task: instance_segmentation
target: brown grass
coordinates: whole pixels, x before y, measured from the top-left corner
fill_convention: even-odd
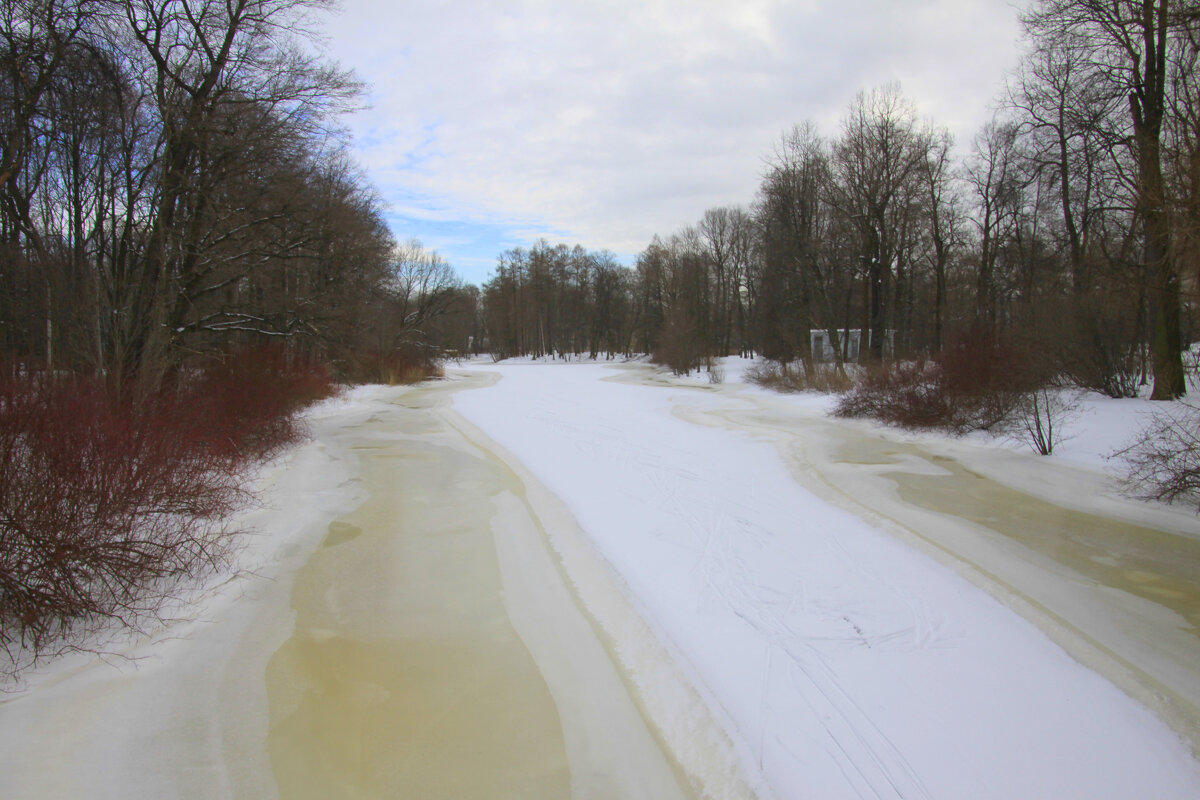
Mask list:
[[[839,372],[834,364],[814,364],[805,369],[802,365],[795,365],[786,369],[774,362],[759,362],[745,372],[748,380],[766,388],[781,392],[815,392],[829,394],[846,392],[852,388],[853,380],[845,369]]]

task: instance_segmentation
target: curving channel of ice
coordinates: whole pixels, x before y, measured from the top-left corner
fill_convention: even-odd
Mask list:
[[[450,393],[492,382],[477,374],[469,380],[430,385],[398,394],[363,422],[337,431],[336,446],[354,454],[363,503],[334,522],[321,546],[295,576],[291,604],[296,614],[293,634],[273,655],[266,670],[270,712],[269,752],[281,798],[386,797],[537,800],[631,798],[749,797],[729,747],[699,700],[685,698],[675,711],[689,715],[689,737],[702,761],[681,764],[663,742],[594,620],[597,611],[621,630],[620,647],[641,652],[638,662],[682,686],[668,657],[644,628],[570,521],[533,479],[505,461],[489,440],[447,408]],[[582,607],[573,587],[580,581],[594,589],[595,610]],[[573,581],[567,578],[562,558],[570,558]]]

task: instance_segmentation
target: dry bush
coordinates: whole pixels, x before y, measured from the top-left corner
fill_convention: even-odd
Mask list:
[[[686,376],[701,367],[704,349],[695,334],[695,328],[691,319],[683,309],[675,308],[668,311],[651,357],[653,363],[670,368],[674,374]]]
[[[1136,397],[1142,381],[1143,355],[1141,351],[1136,305],[1123,296],[1111,297],[1101,295],[1080,300],[1074,312],[1056,317],[1057,329],[1056,338],[1062,352],[1063,370],[1074,384],[1118,399]]]
[[[344,367],[345,378],[352,383],[373,383],[389,385],[403,385],[414,384],[430,378],[441,377],[444,373],[441,365],[423,353],[393,351],[384,353],[376,352],[367,352],[358,354]]]
[[[1125,482],[1129,493],[1144,499],[1153,499],[1169,502],[1185,499],[1195,502],[1200,511],[1200,406],[1185,400],[1172,409],[1158,412],[1133,442],[1112,456],[1126,462]]]
[[[807,367],[787,368],[775,362],[766,361],[756,364],[746,371],[746,378],[752,382],[769,389],[782,392],[800,392],[841,393],[850,390],[854,384],[853,380],[845,369],[840,370],[833,364],[812,364]]]
[[[1039,455],[1052,455],[1055,446],[1065,440],[1064,426],[1078,414],[1080,399],[1076,392],[1043,386],[1023,394],[1020,400],[1006,421],[1005,428],[1009,438],[1027,444]]]
[[[1021,348],[979,331],[972,331],[937,356],[941,390],[948,400],[951,410],[950,428],[959,432],[974,430],[990,430],[1004,422],[1022,403],[1026,394],[1045,384],[1034,361],[1035,356],[1033,348]]]
[[[9,659],[0,674],[15,675],[21,668],[51,654],[76,648],[95,630],[115,625],[137,628],[155,615],[184,579],[194,580],[227,562],[234,540],[222,521],[248,498],[245,486],[253,465],[296,440],[300,434],[293,417],[298,409],[333,390],[327,372],[314,365],[289,364],[276,353],[243,351],[202,371],[181,373],[172,386],[134,405],[112,403],[101,380],[76,376],[20,375],[8,370],[0,381],[0,648]]]
[[[870,417],[886,423],[912,428],[928,428],[951,427],[958,416],[942,385],[940,370],[934,362],[904,362],[890,366],[881,365],[866,370],[852,388],[840,398],[834,410],[836,417]]]
[[[192,409],[162,401],[137,412],[109,407],[102,387],[90,380],[50,379],[6,380],[0,388],[0,614],[0,642],[15,667],[25,658],[68,647],[105,619],[133,627],[160,607],[162,580],[193,577],[221,563],[228,551],[229,537],[218,523],[241,499],[239,470],[207,438],[195,439],[196,424],[179,425]]]
[[[932,362],[907,362],[870,368],[840,400],[833,413],[845,417],[872,417],[887,423],[909,428],[943,429],[960,434],[975,430],[992,430],[1002,425],[1027,401],[1028,395],[1046,384],[1050,373],[1035,349],[1002,342],[983,332],[972,331],[944,350]]]
[[[187,412],[178,424],[191,427],[190,434],[198,442],[206,442],[216,453],[234,460],[266,460],[302,438],[302,431],[297,427],[296,412],[335,393],[337,387],[327,366],[317,361],[292,357],[282,348],[242,348],[229,353],[195,373],[186,374],[173,388],[173,397],[158,399],[157,403],[174,402],[186,405]]]

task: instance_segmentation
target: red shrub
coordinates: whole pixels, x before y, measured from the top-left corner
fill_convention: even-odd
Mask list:
[[[871,417],[890,424],[913,428],[926,428],[941,427],[954,416],[954,411],[942,388],[940,371],[935,362],[922,363],[907,363],[890,366],[882,366],[868,370],[852,389],[840,398],[834,413],[844,417]]]
[[[958,433],[990,429],[1005,421],[1032,391],[1045,384],[1050,376],[1036,349],[999,341],[990,334],[977,330],[969,333],[941,352],[933,362],[886,365],[872,370],[839,401],[834,414],[849,417],[870,416],[890,424],[913,428],[944,428]]]
[[[294,418],[297,411],[336,392],[330,372],[323,363],[290,358],[284,350],[273,348],[246,349],[234,351],[196,374],[187,375],[172,395],[158,401],[177,405],[180,417],[196,440],[205,442],[216,453],[237,461],[245,459],[257,460],[269,458],[297,441],[302,434]]]
[[[101,381],[82,377],[34,376],[0,378],[0,646],[10,658],[9,674],[50,649],[69,648],[99,621],[114,619],[131,627],[154,612],[181,577],[192,577],[221,564],[229,553],[230,537],[220,521],[244,499],[247,468],[299,438],[294,412],[334,389],[327,371],[312,363],[289,361],[281,351],[243,351],[208,369],[180,377],[173,386],[135,405],[109,403]]]
[[[220,562],[227,550],[227,538],[218,523],[240,497],[238,476],[229,463],[191,441],[189,432],[173,424],[172,416],[152,411],[136,415],[108,406],[101,384],[85,378],[43,378],[7,379],[0,383],[0,639],[15,668],[25,651],[35,656],[101,618],[118,618],[130,625],[156,608],[161,597],[154,589],[163,579],[193,575]]]

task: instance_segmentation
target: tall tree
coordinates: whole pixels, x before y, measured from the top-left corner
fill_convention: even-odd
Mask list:
[[[765,355],[782,361],[799,357],[807,364],[811,359],[811,329],[819,327],[827,331],[840,368],[842,351],[835,302],[839,276],[828,259],[827,230],[831,223],[828,197],[831,190],[831,169],[828,147],[811,121],[794,127],[777,146],[760,189],[759,213],[763,268],[758,309],[760,344]]]
[[[1170,206],[1163,166],[1163,133],[1169,111],[1167,89],[1171,82],[1169,52],[1177,40],[1191,36],[1200,22],[1200,6],[1187,0],[1040,0],[1025,17],[1026,28],[1034,40],[1042,42],[1071,37],[1087,55],[1087,70],[1127,101],[1130,151],[1136,168],[1135,205],[1143,235],[1141,263],[1149,278],[1153,316],[1152,357],[1154,377],[1153,399],[1173,399],[1186,392],[1182,360],[1181,291]]]
[[[118,384],[133,376],[152,387],[170,364],[171,336],[170,319],[180,288],[194,281],[214,213],[212,206],[221,181],[230,174],[228,160],[240,151],[242,143],[232,134],[239,109],[256,105],[266,117],[300,130],[321,120],[356,93],[357,85],[345,74],[302,51],[304,13],[327,4],[321,0],[231,0],[222,4],[195,0],[119,0],[110,14],[120,46],[124,49],[135,75],[144,76],[145,88],[156,108],[159,138],[154,198],[139,256],[137,279],[131,282],[114,330],[110,374]]]
[[[921,172],[927,204],[928,239],[930,243],[929,260],[934,279],[932,349],[936,352],[943,348],[947,298],[947,272],[952,250],[958,239],[960,209],[957,204],[954,184],[953,139],[948,130],[933,130],[928,133],[929,148]]]
[[[904,248],[903,235],[913,209],[906,201],[918,195],[912,185],[919,175],[925,162],[928,144],[918,123],[915,107],[902,93],[898,84],[889,84],[858,95],[843,122],[841,135],[834,145],[835,191],[832,195],[834,204],[859,233],[860,247],[867,282],[869,343],[864,350],[871,360],[880,361],[883,356],[897,262]]]
[[[994,333],[997,321],[998,261],[1009,237],[1015,234],[1019,221],[1021,195],[1026,182],[1017,127],[1014,123],[994,119],[981,130],[974,143],[974,151],[967,170],[967,179],[974,192],[976,204],[974,219],[978,235],[976,302],[976,318]]]

